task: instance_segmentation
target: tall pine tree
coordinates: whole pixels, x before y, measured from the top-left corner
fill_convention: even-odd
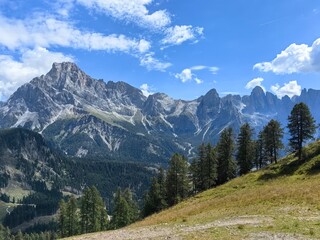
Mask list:
[[[255,142],[255,165],[256,169],[260,169],[261,168],[267,164],[267,160],[265,148],[265,142],[264,131],[260,131],[258,135],[258,138]]]
[[[217,182],[218,184],[222,184],[230,180],[236,176],[236,164],[233,157],[234,151],[234,143],[233,132],[232,128],[226,128],[221,133],[219,141],[217,145],[217,149],[218,171],[218,178]]]
[[[253,131],[248,123],[246,123],[241,126],[239,136],[238,134],[237,143],[238,149],[236,157],[237,162],[239,166],[239,171],[240,175],[246,174],[247,173],[251,170],[253,166],[253,162],[255,154],[254,144],[252,138],[252,133]]]
[[[192,174],[194,189],[195,192],[203,191],[215,186],[216,185],[217,177],[217,164],[218,166],[215,150],[210,144],[204,145],[206,144],[202,144],[199,146],[198,153],[198,157],[194,159],[191,165],[190,170]]]
[[[157,177],[153,177],[151,183],[150,189],[149,190],[145,196],[144,200],[144,204],[143,215],[146,216],[150,215],[156,212],[158,212],[166,208],[167,206],[166,200],[165,185],[165,177],[164,170],[161,168]]]
[[[86,188],[83,195],[81,199],[80,215],[81,221],[81,232],[84,233],[94,232],[98,231],[105,230],[108,223],[107,220],[107,211],[105,207],[105,205],[101,196],[97,189],[94,187],[90,187],[92,188]]]
[[[67,232],[68,236],[72,236],[78,234],[79,226],[79,221],[77,209],[77,205],[76,200],[74,196],[72,196],[69,198],[69,202],[68,200],[66,208],[67,228]]]
[[[312,139],[316,129],[315,121],[311,114],[309,109],[307,105],[303,103],[297,103],[293,108],[290,115],[289,114],[288,120],[289,122],[287,126],[289,130],[291,137],[289,140],[289,143],[291,147],[294,151],[297,151],[297,154],[300,161],[302,158],[302,151],[303,143],[310,139]]]
[[[283,148],[282,137],[283,139],[283,130],[281,127],[281,123],[273,119],[264,127],[263,131],[264,143],[265,150],[268,155],[269,161],[271,163],[275,162],[276,164],[278,157],[278,151]]]
[[[61,200],[59,204],[59,233],[60,237],[67,237],[68,235],[68,230],[67,213],[67,208],[66,204],[64,200]]]
[[[172,157],[169,162],[169,166],[167,174],[166,183],[167,202],[169,206],[175,205],[176,204],[187,197],[190,191],[189,181],[188,176],[188,165],[187,161],[185,157],[181,155],[176,153]]]
[[[135,203],[133,199],[131,190],[130,189],[126,189],[122,192],[120,188],[119,187],[116,193],[115,193],[113,201],[114,203],[114,210],[113,208],[111,223],[110,221],[111,228],[115,229],[123,227],[128,225],[132,223],[138,219],[139,214],[136,203]]]

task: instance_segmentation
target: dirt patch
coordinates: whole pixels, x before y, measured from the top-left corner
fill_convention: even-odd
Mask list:
[[[258,233],[250,234],[250,238],[249,236],[248,240],[307,240],[312,238],[307,238],[304,236],[299,235],[297,234],[279,233],[259,232],[261,233]]]
[[[177,225],[169,227],[165,225],[161,225],[146,227],[137,228],[133,229],[127,228],[108,232],[104,232],[86,235],[80,236],[76,238],[71,238],[69,239],[86,240],[110,239],[117,240],[125,240],[132,239],[130,240],[161,239],[180,240],[185,236],[193,232],[196,232],[218,227],[227,227],[239,225],[244,225],[259,226],[272,223],[273,219],[270,217],[264,216],[253,215],[249,216],[242,216],[220,220],[205,224],[200,224],[192,226],[182,225]]]

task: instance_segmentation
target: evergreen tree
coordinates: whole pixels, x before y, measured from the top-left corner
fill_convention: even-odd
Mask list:
[[[194,186],[194,190],[195,192],[202,191],[206,190],[216,185],[217,177],[217,166],[218,164],[216,156],[215,149],[210,145],[212,144],[206,144],[208,145],[201,144],[198,151],[198,158],[194,159],[191,165],[190,170],[192,173],[193,182]]]
[[[287,126],[289,130],[291,137],[289,140],[289,143],[291,147],[294,151],[297,151],[297,154],[300,161],[302,158],[302,149],[303,143],[310,139],[312,139],[316,129],[315,121],[311,114],[309,109],[307,105],[303,103],[299,103],[294,106],[288,118],[289,122]]]
[[[216,183],[218,175],[217,171],[218,163],[216,152],[215,148],[209,143],[206,147],[206,153],[205,168],[205,172],[206,172],[204,180],[205,182],[204,187],[205,185],[205,189],[208,189],[213,187],[216,186]]]
[[[77,205],[76,200],[74,196],[71,196],[67,204],[66,208],[67,230],[67,235],[70,236],[76,235],[78,233],[79,225],[78,227],[79,221],[77,210]]]
[[[108,216],[106,208],[103,207],[101,210],[100,219],[100,230],[103,231],[108,229],[109,225],[109,223]]]
[[[88,188],[86,188],[81,199],[80,216],[81,222],[80,220],[81,229],[81,233],[88,233],[89,231],[89,216],[91,200],[90,194],[90,189]]]
[[[166,200],[165,185],[165,176],[164,171],[161,167],[158,176],[153,178],[152,179],[150,188],[148,192],[145,196],[144,201],[143,215],[146,216],[150,215],[156,212],[158,212],[166,208],[167,206]]]
[[[238,149],[236,157],[237,162],[239,166],[239,171],[240,175],[246,174],[247,173],[252,169],[253,165],[253,161],[255,153],[254,150],[254,146],[252,138],[252,133],[253,131],[248,123],[246,123],[241,126],[239,136],[238,134],[237,143]]]
[[[89,189],[90,193],[90,203],[88,215],[89,222],[88,227],[88,232],[93,232],[100,231],[101,229],[101,221],[100,223],[101,217],[101,212],[104,206],[103,205],[103,201],[97,189],[93,186]]]
[[[187,161],[185,157],[181,155],[176,153],[172,157],[169,162],[169,166],[167,174],[166,183],[167,202],[169,206],[171,206],[176,204],[188,196],[190,187],[189,188],[188,171],[188,165]]]
[[[198,148],[198,157],[194,159],[192,163],[191,164],[191,169],[193,176],[193,181],[195,189],[196,193],[197,192],[205,190],[205,177],[206,171],[205,173],[206,161],[206,148],[205,144],[201,144]]]
[[[67,208],[66,204],[64,200],[61,200],[59,206],[60,211],[59,212],[59,227],[60,237],[67,237],[68,235],[68,231],[67,212]]]
[[[165,209],[168,205],[166,201],[167,196],[166,191],[166,176],[163,168],[161,167],[159,170],[158,178],[158,182],[160,190],[159,195],[159,205],[158,211]]]
[[[268,154],[270,163],[277,162],[279,148],[280,149],[284,147],[281,139],[283,138],[283,130],[281,127],[281,123],[273,119],[263,128],[264,145],[266,153]]]
[[[73,196],[69,198],[69,200],[66,204],[63,199],[60,203],[59,226],[60,237],[72,236],[81,233],[85,233],[106,230],[108,222],[108,218],[104,203],[98,191],[94,186],[90,188],[86,188],[80,200],[80,215],[77,205],[77,201]]]
[[[88,188],[86,189],[81,200],[81,207],[80,211],[81,221],[81,232],[84,233],[94,232],[98,231],[105,230],[108,223],[107,220],[107,213],[105,207],[105,205],[98,190],[93,186],[94,187]]]
[[[261,169],[267,162],[265,147],[265,142],[264,131],[260,131],[258,135],[258,139],[255,142],[255,165],[257,169]]]
[[[22,230],[19,230],[14,239],[17,240],[24,240],[24,237],[21,231]]]
[[[132,215],[131,217],[132,211],[129,204],[120,189],[119,187],[117,191],[115,194],[113,202],[114,202],[114,207],[110,224],[113,229],[115,229],[123,227],[128,225],[133,222],[132,221]]]
[[[234,143],[233,132],[232,128],[226,128],[221,133],[219,141],[217,145],[217,149],[218,171],[218,178],[217,182],[218,184],[222,184],[230,180],[236,176],[236,164],[233,158],[234,148]]]

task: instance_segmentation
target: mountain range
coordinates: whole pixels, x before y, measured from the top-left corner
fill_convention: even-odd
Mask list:
[[[52,68],[47,74],[33,79],[16,90],[6,102],[0,104],[0,128],[7,128],[23,127],[41,133],[45,138],[68,155],[79,157],[94,157],[112,160],[149,162],[150,163],[165,163],[174,152],[179,152],[191,157],[202,142],[216,142],[221,131],[227,127],[232,127],[236,134],[243,122],[247,122],[254,128],[256,133],[272,118],[279,120],[284,128],[287,123],[287,118],[295,103],[304,102],[308,105],[316,121],[320,123],[320,90],[304,89],[300,96],[278,98],[270,92],[265,93],[261,87],[255,87],[250,94],[245,96],[231,95],[220,97],[215,89],[209,90],[205,95],[190,101],[174,99],[163,93],[157,93],[146,96],[138,89],[124,82],[103,81],[94,79],[85,73],[74,63],[53,63]]]

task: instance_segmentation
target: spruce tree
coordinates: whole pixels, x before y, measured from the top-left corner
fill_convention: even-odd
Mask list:
[[[90,189],[91,204],[89,208],[90,209],[88,215],[89,221],[88,228],[89,226],[88,232],[93,232],[100,231],[101,229],[101,217],[102,209],[104,208],[104,204],[99,192],[98,191],[93,185]]]
[[[64,200],[61,200],[59,204],[59,210],[60,208],[59,215],[59,227],[60,237],[67,237],[68,230],[67,229],[68,224],[67,219],[67,209],[66,204]]]
[[[71,196],[66,206],[66,210],[67,216],[66,215],[67,221],[67,235],[70,236],[76,235],[78,233],[79,225],[78,227],[79,221],[77,210],[77,205],[76,200],[74,196]]]
[[[89,216],[91,200],[90,194],[90,189],[88,188],[86,188],[83,193],[83,195],[81,198],[80,216],[81,221],[81,233],[88,233],[89,231]]]
[[[281,123],[273,119],[263,128],[264,145],[266,153],[268,154],[270,163],[277,162],[278,156],[278,152],[283,146],[282,140],[283,136],[283,130],[281,127]]]
[[[217,179],[218,175],[217,171],[218,166],[218,162],[215,148],[210,144],[207,144],[206,149],[205,167],[205,171],[204,184],[206,190],[215,186],[216,186]]]
[[[255,154],[254,150],[254,144],[252,138],[252,133],[253,131],[248,123],[246,123],[241,126],[239,136],[238,134],[237,143],[238,150],[237,152],[236,159],[239,166],[239,174],[242,175],[247,173],[251,170],[253,166],[253,162]]]
[[[206,144],[208,145],[201,144],[198,149],[198,157],[194,159],[191,165],[190,170],[192,174],[192,176],[194,187],[194,191],[197,192],[206,190],[216,185],[217,177],[217,160],[215,150],[211,145],[212,144]]]
[[[129,209],[129,224],[135,222],[139,217],[139,210],[135,201],[133,197],[133,194],[130,188],[126,188],[123,192],[123,196],[127,203],[128,203]]]
[[[144,202],[144,206],[143,215],[146,216],[150,215],[163,209],[162,202],[163,198],[162,200],[160,185],[157,177],[153,177],[152,179],[150,188],[148,192],[145,196]]]
[[[166,184],[165,186],[166,181],[166,177],[163,168],[160,168],[157,176],[152,178],[150,187],[148,192],[145,194],[144,199],[143,216],[147,216],[160,211],[166,208],[167,207],[166,198]]]
[[[160,211],[166,208],[167,208],[168,205],[166,201],[167,196],[166,189],[166,177],[164,169],[161,167],[160,166],[159,173],[157,179],[158,185],[159,183],[159,198],[158,211]]]
[[[185,157],[181,155],[176,153],[172,157],[169,162],[169,166],[167,174],[166,183],[167,202],[169,206],[175,205],[176,204],[188,196],[190,188],[189,186],[188,171],[188,165],[187,161]]]
[[[95,187],[90,187],[92,188],[86,188],[83,195],[81,199],[81,206],[80,211],[81,221],[81,232],[84,233],[94,232],[98,231],[105,230],[107,225],[108,225],[107,217],[107,213],[106,211],[104,202],[99,192]]]
[[[316,129],[315,121],[311,114],[309,109],[307,105],[303,103],[297,103],[293,108],[290,115],[289,114],[288,120],[289,122],[287,126],[289,130],[291,137],[289,140],[289,143],[292,149],[297,152],[298,158],[300,161],[302,158],[302,151],[303,143],[307,141],[308,140],[312,139]]]
[[[114,196],[113,202],[114,206],[112,214],[112,218],[110,224],[113,229],[115,229],[123,227],[129,224],[130,224],[130,220],[129,205],[123,195],[120,188],[118,188],[118,189]]]
[[[217,149],[218,171],[218,178],[217,182],[218,184],[222,184],[230,180],[236,176],[236,164],[233,158],[234,150],[234,143],[233,132],[232,128],[226,128],[221,133],[219,141],[217,145]]]
[[[206,161],[206,149],[205,144],[201,144],[198,148],[198,154],[197,158],[195,158],[191,164],[191,169],[193,176],[193,181],[195,189],[196,193],[197,192],[205,190],[205,177],[206,171],[205,173]]]
[[[123,227],[128,225],[134,222],[138,219],[139,215],[139,211],[137,205],[133,199],[133,195],[130,189],[128,188],[123,191],[119,188],[118,189],[114,196],[113,202],[114,206],[110,223],[111,228],[115,229]]]
[[[255,142],[255,165],[257,169],[261,169],[263,166],[267,164],[267,160],[265,148],[265,140],[264,131],[260,131],[258,135],[258,138]]]

